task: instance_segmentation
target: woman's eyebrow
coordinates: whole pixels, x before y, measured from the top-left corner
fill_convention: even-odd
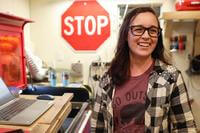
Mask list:
[[[158,28],[158,26],[152,25],[148,26],[148,27],[141,25],[130,25],[131,28],[131,26],[136,27],[140,27],[149,28],[153,27]]]

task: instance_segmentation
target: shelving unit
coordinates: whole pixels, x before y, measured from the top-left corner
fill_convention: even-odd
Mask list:
[[[176,11],[174,12],[164,12],[161,17],[162,20],[164,20],[164,25],[163,29],[164,33],[164,37],[163,40],[168,53],[170,53],[172,58],[171,59],[172,64],[176,66],[181,71],[186,82],[186,84],[187,88],[191,88],[190,83],[192,77],[187,74],[186,72],[189,67],[189,64],[190,62],[188,58],[188,55],[194,56],[200,54],[200,11]],[[167,50],[170,50],[170,44],[171,46],[170,38],[175,35],[173,34],[180,34],[178,35],[185,34],[187,35],[187,40],[186,49],[184,50],[177,50],[177,52],[173,52],[171,53]],[[192,93],[190,96],[192,97]],[[191,91],[191,89],[188,90]]]
[[[164,12],[162,18],[166,20],[170,20],[175,19],[184,20],[189,19],[200,20],[200,11],[177,11],[173,12]]]
[[[181,70],[185,83],[189,94],[189,98],[194,101],[192,105],[192,108],[194,111],[195,120],[197,125],[197,130],[200,131],[200,119],[197,117],[200,115],[200,111],[198,111],[200,104],[198,104],[200,101],[199,94],[200,96],[200,90],[198,86],[200,85],[199,80],[200,82],[200,75],[188,75],[186,72],[189,66],[189,62],[188,55],[189,54],[193,56],[198,55],[200,54],[200,11],[177,11],[173,12],[164,12],[162,15],[161,19],[164,20],[164,25],[163,29],[164,33],[164,38],[163,38],[165,46],[169,50],[171,42],[170,41],[170,37],[175,33],[182,34],[186,34],[187,36],[187,40],[186,49],[181,51],[182,50],[177,50],[177,52],[175,52],[171,53],[172,57],[172,63],[180,70]]]
[[[194,22],[195,24],[195,29],[193,33],[194,38],[193,39],[194,44],[193,45],[193,49],[192,54],[193,56],[196,55],[200,54],[200,11],[177,11],[175,12],[164,12],[162,15],[161,19],[165,20],[164,21],[164,37],[169,39],[172,34],[173,28],[174,23],[179,23],[190,22]],[[191,28],[189,27],[184,27],[187,28]]]

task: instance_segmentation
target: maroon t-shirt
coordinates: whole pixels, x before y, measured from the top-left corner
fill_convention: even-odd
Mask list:
[[[143,74],[139,76],[135,77],[131,77],[124,85],[117,88],[116,89],[114,97],[113,102],[114,122],[114,132],[117,133],[144,133],[144,120],[145,104],[146,94],[148,83],[149,76],[150,72],[152,69],[153,65],[151,65],[151,67]]]

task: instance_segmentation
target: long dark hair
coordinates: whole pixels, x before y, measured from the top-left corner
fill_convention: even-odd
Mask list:
[[[129,79],[130,75],[130,59],[128,43],[127,39],[129,28],[130,22],[135,19],[136,16],[141,13],[148,12],[149,12],[155,15],[156,16],[156,14],[152,8],[148,7],[140,7],[130,11],[125,17],[119,31],[119,36],[117,44],[117,47],[115,55],[111,63],[110,69],[109,67],[108,73],[110,76],[113,84],[117,86],[119,86],[126,82],[125,81]],[[153,52],[152,54],[152,58],[161,60],[164,62],[166,62],[164,58],[164,50],[162,38],[162,34],[160,34],[158,38],[158,41],[156,47]],[[157,17],[156,17],[158,22],[159,28],[160,26],[159,21]]]

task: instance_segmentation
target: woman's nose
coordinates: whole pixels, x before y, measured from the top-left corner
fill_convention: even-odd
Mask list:
[[[148,32],[148,30],[145,30],[142,36],[142,37],[146,37],[147,38],[148,37],[149,39],[150,36]]]

